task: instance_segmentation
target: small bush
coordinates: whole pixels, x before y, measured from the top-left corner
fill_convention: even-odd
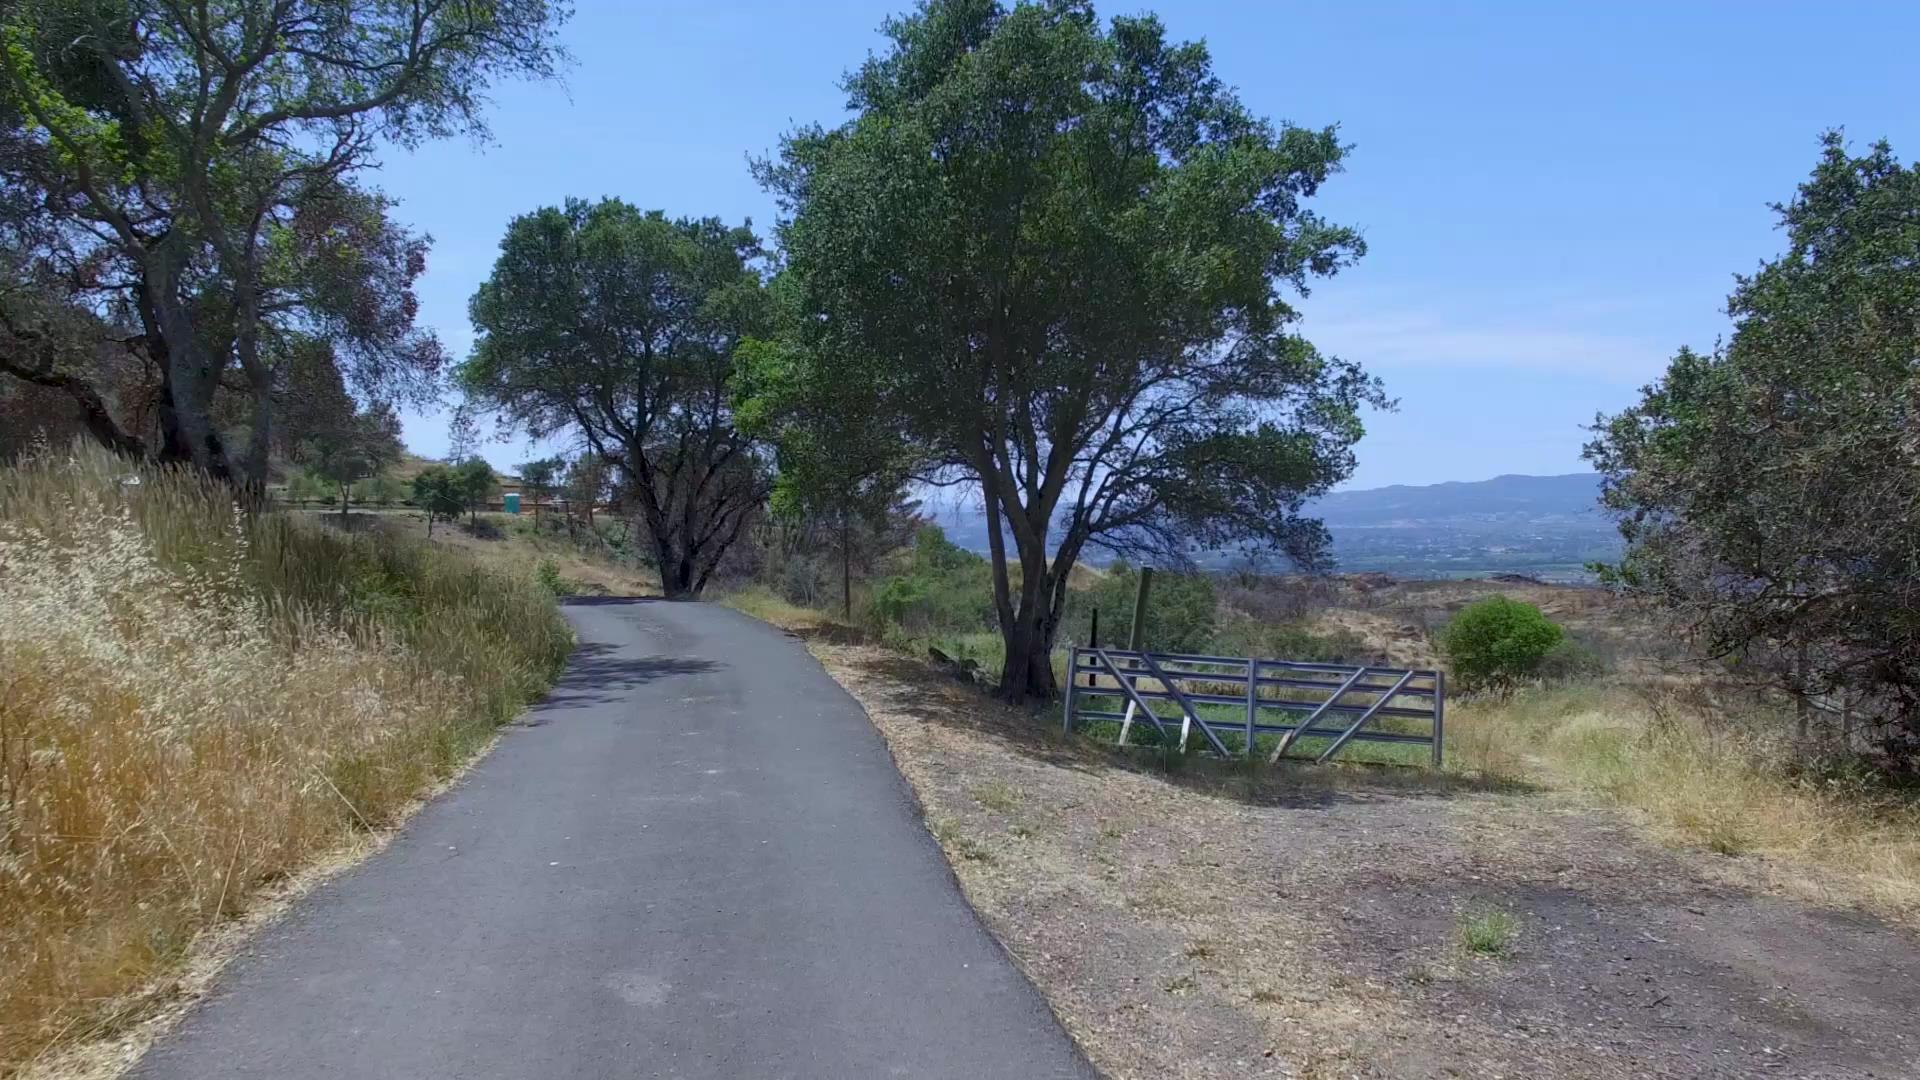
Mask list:
[[[1486,956],[1501,956],[1508,952],[1519,927],[1518,920],[1509,913],[1495,910],[1481,912],[1463,916],[1458,927],[1462,947],[1471,954]]]
[[[915,637],[949,632],[965,633],[995,626],[990,569],[984,559],[949,542],[939,527],[930,525],[919,530],[906,567],[900,573],[877,580],[867,614],[881,637]]]
[[[1600,654],[1585,644],[1569,637],[1564,639],[1544,655],[1535,671],[1538,677],[1549,680],[1570,680],[1595,677],[1608,673],[1608,664]]]
[[[577,591],[576,587],[560,574],[558,563],[553,558],[543,558],[537,566],[536,575],[540,585],[557,598],[571,595]]]
[[[1217,603],[1212,579],[1204,574],[1162,573],[1155,574],[1151,585],[1143,640],[1148,650],[1176,653],[1197,653],[1210,647],[1216,631]],[[1115,562],[1092,588],[1070,598],[1067,631],[1076,643],[1089,643],[1093,610],[1100,611],[1100,642],[1109,647],[1123,647],[1130,639],[1133,608],[1139,584],[1139,572],[1123,562]]]
[[[1520,681],[1536,673],[1544,658],[1562,641],[1563,631],[1534,605],[1502,596],[1492,596],[1475,602],[1462,609],[1440,633],[1438,645],[1462,691],[1487,690],[1504,693]]]
[[[1294,623],[1271,623],[1234,611],[1223,611],[1209,650],[1222,656],[1245,656],[1320,663],[1358,663],[1367,661],[1369,651],[1365,642],[1356,632],[1342,628],[1327,632],[1318,632]]]

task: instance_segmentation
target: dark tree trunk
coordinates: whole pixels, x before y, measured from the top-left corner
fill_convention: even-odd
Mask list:
[[[842,570],[843,617],[850,622],[852,617],[851,606],[851,567],[850,526],[846,512],[843,509],[840,523],[840,539]]]
[[[1028,699],[1048,700],[1056,695],[1058,688],[1052,665],[1052,651],[1058,626],[1052,610],[1052,578],[1044,562],[1037,566],[1023,565],[1019,601],[1011,627],[1003,627],[1004,662],[999,690],[1001,697],[1016,703]]]
[[[212,402],[221,371],[194,336],[193,322],[177,292],[180,270],[170,252],[153,252],[142,268],[142,290],[157,327],[166,341],[166,370],[170,393],[170,418],[163,413],[163,424],[171,424],[175,434],[167,441],[180,447],[196,467],[217,478],[231,480],[235,475],[226,447],[212,420]]]

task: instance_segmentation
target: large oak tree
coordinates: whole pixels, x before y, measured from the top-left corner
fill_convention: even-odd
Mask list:
[[[1320,353],[1295,331],[1296,313],[1284,297],[1362,254],[1357,233],[1324,221],[1304,206],[1346,154],[1334,129],[1304,129],[1256,118],[1214,74],[1204,45],[1171,43],[1152,16],[1099,22],[1090,4],[1065,0],[1009,6],[987,0],[933,0],[885,27],[893,46],[847,77],[851,121],[795,131],[759,172],[785,208],[778,235],[803,315],[808,356],[820,379],[869,391],[940,472],[976,483],[988,518],[996,609],[1006,649],[1001,692],[1014,698],[1054,692],[1050,654],[1066,601],[1068,572],[1089,546],[1180,562],[1197,549],[1239,544],[1279,548],[1306,565],[1323,558],[1325,530],[1301,513],[1303,501],[1350,474],[1363,405],[1386,405],[1377,383],[1355,366]]]
[[[538,437],[570,431],[620,476],[619,493],[634,506],[653,543],[665,593],[674,597],[697,595],[765,499],[771,482],[763,448],[734,424],[735,349],[747,335],[766,331],[769,304],[756,264],[761,246],[747,226],[730,227],[715,219],[672,219],[610,198],[597,203],[574,200],[518,217],[510,224],[492,274],[473,297],[469,308],[478,338],[471,357],[459,368],[458,381],[474,402],[497,410]]]
[[[0,15],[0,177],[10,189],[31,191],[43,241],[35,257],[79,284],[75,302],[112,313],[158,376],[155,438],[124,430],[108,442],[258,484],[264,479],[274,408],[290,338],[329,337],[351,385],[375,397],[425,390],[436,374],[440,349],[413,325],[412,281],[422,267],[423,242],[389,220],[386,201],[356,180],[381,144],[484,131],[480,110],[487,85],[504,75],[548,76],[560,56],[553,35],[566,10],[548,0],[229,0],[188,4],[156,0],[19,0]],[[54,378],[81,403],[95,388],[76,371],[3,369],[25,380]],[[222,396],[238,397],[246,450],[228,445],[235,424],[221,422]]]

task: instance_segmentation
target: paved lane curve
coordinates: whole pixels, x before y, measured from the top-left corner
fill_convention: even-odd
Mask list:
[[[216,992],[145,1058],[135,1075],[146,1080],[361,1078],[716,1078],[993,1078],[1094,1080],[1096,1075],[962,899],[879,738],[856,704],[792,638],[734,611],[704,604],[592,600],[567,605],[582,642],[559,686],[453,791],[423,810],[385,852],[304,900],[228,970]]]

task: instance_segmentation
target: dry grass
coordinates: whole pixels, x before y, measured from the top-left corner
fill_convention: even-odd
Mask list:
[[[1629,823],[1582,798],[1421,769],[1300,766],[1266,770],[1189,759],[1170,771],[1085,739],[1060,736],[1053,717],[1005,707],[924,664],[878,648],[827,644],[825,635],[807,634],[815,654],[866,708],[919,797],[968,897],[1097,1065],[1113,1078],[1564,1076],[1608,1078],[1757,1075],[1788,1048],[1801,1075],[1900,1075],[1910,1005],[1899,989],[1920,974],[1920,952],[1905,935],[1870,920],[1840,919],[1721,881],[1725,858],[1653,846]]]
[[[537,575],[542,562],[550,564],[575,593],[616,596],[648,596],[660,594],[657,574],[646,568],[627,564],[573,542],[565,532],[551,528],[555,515],[544,515],[547,528],[538,527],[533,516],[486,513],[478,516],[484,531],[478,535],[468,528],[466,521],[436,524],[430,542],[451,549],[496,572],[519,578]],[[425,517],[416,511],[355,515],[355,521],[394,534],[425,538]]]
[[[260,890],[393,819],[421,791],[456,768],[558,673],[571,639],[548,598],[531,579],[504,577],[418,544],[381,536],[348,536],[279,514],[249,521],[220,487],[183,472],[134,470],[103,454],[79,449],[70,457],[45,455],[0,473],[0,1076],[16,1072],[56,1046],[115,1031],[157,1008],[195,937],[244,911]]]
[[[1862,906],[1910,925],[1920,925],[1920,805],[1861,779],[1816,778],[1795,774],[1791,748],[1778,735],[1787,729],[1787,719],[1747,714],[1731,720],[1682,684],[1650,693],[1626,683],[1601,682],[1529,689],[1509,699],[1466,700],[1448,711],[1449,757],[1455,768],[1568,788],[1638,812],[1666,841],[1722,854],[1764,856],[1753,868],[1776,886],[1815,902]]]

